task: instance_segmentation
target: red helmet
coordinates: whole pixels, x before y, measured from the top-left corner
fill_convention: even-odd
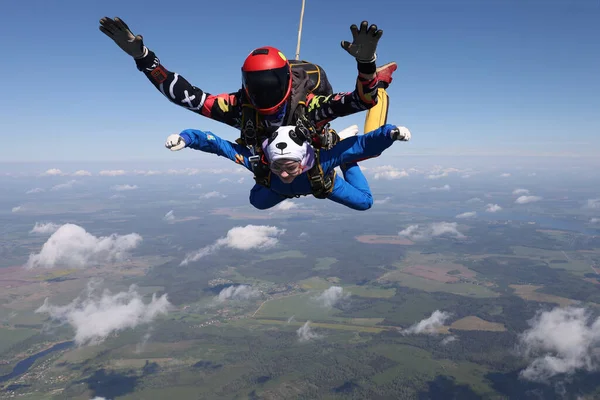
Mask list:
[[[275,114],[289,98],[291,93],[291,84],[292,80],[291,67],[283,53],[273,47],[266,46],[253,50],[246,59],[242,67],[243,87],[249,100],[259,113],[269,115]]]

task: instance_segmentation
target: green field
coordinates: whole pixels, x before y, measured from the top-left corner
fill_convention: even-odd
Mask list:
[[[317,258],[315,267],[313,269],[317,271],[326,270],[327,270],[334,264],[338,261],[336,258],[330,257],[324,257],[322,258]]]
[[[23,341],[39,332],[33,329],[19,328],[10,328],[0,327],[0,354],[9,349],[13,345]]]
[[[541,260],[547,262],[549,267],[564,269],[579,275],[583,275],[587,273],[593,272],[590,266],[593,263],[588,256],[577,252],[549,250],[517,246],[513,246],[512,249],[515,252],[516,256]],[[552,263],[551,260],[557,260],[566,261],[566,263]],[[594,255],[599,256],[600,254],[596,254]]]
[[[348,285],[333,283],[338,280],[335,278],[329,278],[329,280],[317,277],[307,279],[298,282],[304,290],[324,291],[332,286],[339,286],[343,287],[344,291],[356,296],[376,298],[389,298],[395,295],[397,289],[393,288],[382,288],[370,285]]]
[[[331,323],[313,322],[311,321],[310,325],[311,327],[327,329],[340,330],[352,331],[361,332],[378,333],[385,329],[371,326],[366,326],[342,323]],[[262,324],[266,324],[292,326],[298,328],[303,325],[307,321],[300,321],[302,322],[294,321],[289,322],[280,320],[257,319],[256,321]]]
[[[266,261],[279,260],[289,258],[306,258],[306,255],[304,254],[300,251],[295,250],[291,250],[289,251],[272,253],[268,254],[261,255],[260,261]]]
[[[396,271],[389,273],[386,277],[387,279],[398,282],[399,285],[406,287],[422,290],[428,292],[433,292],[440,291],[470,297],[482,298],[497,297],[499,294],[484,286],[468,283],[445,283],[424,278],[404,273],[400,271]]]
[[[315,299],[315,295],[311,293],[304,293],[266,301],[254,317],[258,319],[263,318],[274,318],[287,319],[293,316],[297,319],[302,320],[326,320],[339,311],[334,309],[328,309],[320,305]]]
[[[399,344],[395,346],[383,346],[379,345],[372,348],[373,351],[393,360],[399,364],[376,375],[372,379],[377,384],[384,384],[392,381],[400,376],[408,378],[411,377],[422,379],[432,379],[438,375],[446,375],[453,376],[456,380],[456,384],[469,384],[473,390],[484,396],[493,392],[487,384],[484,377],[488,370],[476,364],[468,362],[455,362],[445,359],[433,359],[430,353],[422,349],[408,345]]]

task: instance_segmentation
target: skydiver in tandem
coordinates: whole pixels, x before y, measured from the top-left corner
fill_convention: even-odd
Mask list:
[[[178,134],[169,135],[164,146],[172,151],[178,151],[187,147],[227,158],[253,172],[256,183],[250,193],[250,203],[257,209],[266,210],[289,198],[311,195],[320,199],[328,199],[358,211],[369,210],[373,203],[373,197],[367,180],[358,166],[357,161],[378,156],[397,141],[408,141],[411,137],[410,131],[406,127],[386,124],[363,135],[357,135],[358,127],[354,125],[339,132],[345,138],[329,150],[313,148],[309,143],[309,135],[303,125],[274,127],[270,128],[269,137],[262,142],[263,154],[258,161],[247,147],[223,139],[212,133],[193,129],[187,129]],[[339,166],[344,177],[339,176],[334,169]]]
[[[334,93],[325,73],[319,65],[302,60],[290,60],[277,48],[266,46],[254,49],[247,56],[241,68],[243,87],[232,93],[212,94],[190,83],[181,75],[166,68],[154,52],[144,45],[143,36],[134,34],[122,19],[103,17],[100,21],[99,29],[134,60],[136,66],[159,91],[171,102],[190,111],[241,130],[237,142],[253,149],[258,154],[267,128],[272,126],[293,125],[301,118],[307,126],[314,125],[311,138],[313,147],[329,149],[339,141],[339,136],[328,125],[334,119],[364,111],[373,110],[370,114],[388,112],[384,107],[377,107],[380,95],[386,95],[381,90],[388,87],[392,80],[392,74],[398,66],[394,61],[376,68],[376,50],[383,31],[373,24],[369,25],[367,21],[351,26],[352,42],[341,40],[341,47],[355,59],[358,74],[353,91]],[[207,62],[214,61],[208,57]]]

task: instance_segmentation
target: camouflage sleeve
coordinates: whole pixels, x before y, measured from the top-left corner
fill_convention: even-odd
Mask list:
[[[376,73],[372,78],[367,79],[359,75],[356,82],[356,86],[354,91],[329,95],[310,95],[307,99],[307,106],[308,118],[320,127],[337,118],[353,114],[362,111],[368,110],[377,104],[378,96],[378,79]]]
[[[241,90],[233,93],[226,93],[215,95],[209,93],[191,84],[182,76],[177,73],[168,70],[161,64],[159,58],[150,49],[147,56],[141,59],[136,60],[137,69],[143,72],[150,81],[168,100],[177,105],[204,116],[211,119],[221,122],[233,127],[238,128],[241,114],[241,108],[240,104]]]

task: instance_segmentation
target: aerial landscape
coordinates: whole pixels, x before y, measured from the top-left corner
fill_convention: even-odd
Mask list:
[[[36,176],[3,176],[2,212],[3,230],[0,306],[1,397],[75,399],[159,399],[169,394],[186,398],[474,398],[596,398],[598,391],[593,335],[599,323],[600,286],[600,201],[591,188],[599,187],[597,180],[579,177],[579,167],[557,175],[553,170],[488,170],[435,166],[429,169],[408,168],[400,175],[395,167],[370,166],[367,161],[364,168],[371,181],[376,202],[370,211],[359,213],[312,198],[289,199],[267,213],[246,205],[248,181],[237,169],[206,170],[192,167],[159,171],[47,169]],[[566,186],[539,184],[547,180],[569,182]],[[383,168],[389,173],[373,178]]]

